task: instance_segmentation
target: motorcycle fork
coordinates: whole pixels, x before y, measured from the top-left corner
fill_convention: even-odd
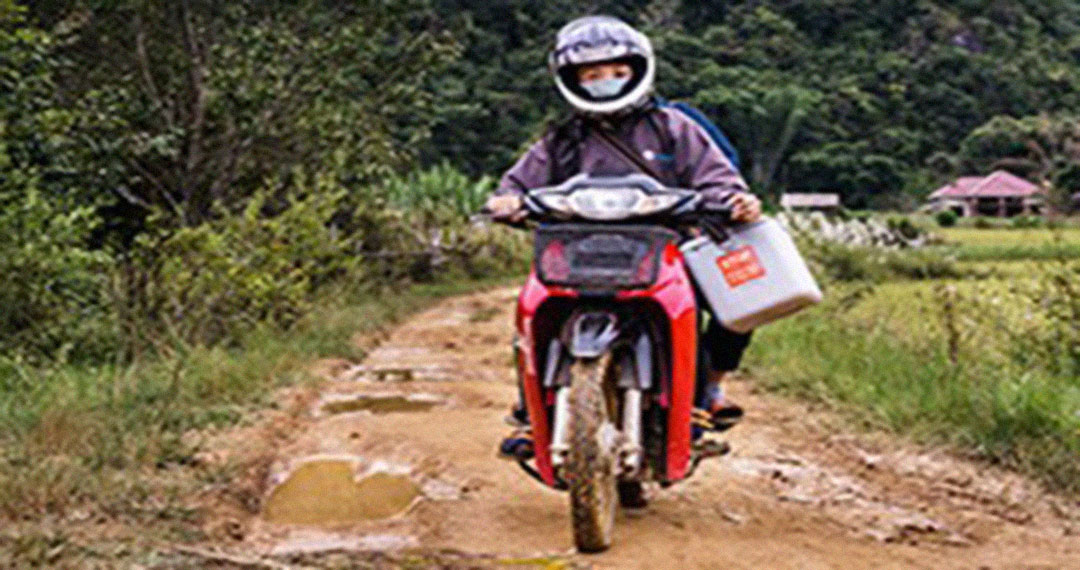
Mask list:
[[[621,427],[615,447],[618,474],[621,479],[634,479],[639,475],[644,461],[644,437],[642,421],[644,392],[653,386],[653,344],[645,331],[634,331],[629,334],[619,334],[616,317],[611,313],[581,312],[568,319],[560,339],[553,339],[547,352],[545,387],[556,389],[552,438],[550,446],[552,465],[557,471],[565,464],[570,449],[569,434],[570,400],[569,375],[562,373],[571,358],[596,357],[604,351],[621,348],[610,363],[618,374],[605,374],[605,391],[610,399],[611,419]],[[630,342],[618,340],[627,338],[634,339]]]

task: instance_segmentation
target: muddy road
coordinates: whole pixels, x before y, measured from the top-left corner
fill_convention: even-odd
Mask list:
[[[240,525],[227,549],[265,558],[324,551],[450,550],[512,560],[557,560],[564,567],[646,569],[751,568],[1080,568],[1080,524],[1075,503],[1043,493],[1026,479],[938,451],[915,448],[887,436],[855,433],[832,415],[754,389],[751,379],[730,386],[732,396],[749,410],[745,421],[726,436],[734,450],[729,456],[706,462],[691,480],[655,494],[645,512],[619,515],[614,548],[600,555],[573,555],[566,496],[535,484],[513,464],[496,459],[496,443],[508,431],[501,420],[516,394],[509,347],[515,290],[501,289],[450,299],[398,326],[362,364],[331,360],[318,364],[327,381],[318,392],[296,396],[305,409],[281,429],[259,487],[261,514],[228,524]]]

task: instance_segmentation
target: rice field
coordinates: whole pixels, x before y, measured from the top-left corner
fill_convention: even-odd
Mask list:
[[[1053,230],[1043,229],[995,229],[949,228],[936,231],[947,241],[945,247],[954,252],[959,261],[975,262],[994,261],[1021,261],[1067,259],[1080,259],[1080,228],[1065,228]]]

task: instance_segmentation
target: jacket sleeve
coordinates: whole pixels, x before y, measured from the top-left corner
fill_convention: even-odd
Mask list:
[[[543,138],[532,145],[502,177],[494,195],[522,195],[525,190],[545,186],[549,183],[550,174],[548,146]]]
[[[667,113],[672,135],[674,139],[676,168],[679,179],[689,187],[704,192],[706,201],[719,205],[736,192],[749,192],[747,183],[704,129],[692,119],[676,109],[664,109]]]

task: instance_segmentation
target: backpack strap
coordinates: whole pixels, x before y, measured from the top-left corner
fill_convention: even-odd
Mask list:
[[[663,181],[664,177],[640,154],[637,151],[621,140],[609,129],[600,124],[596,126],[595,131],[599,138],[603,142],[610,148],[636,166],[638,169],[659,181]]]
[[[562,121],[550,123],[545,136],[547,153],[549,158],[549,184],[558,184],[581,172],[582,166],[581,146],[591,133],[595,133],[603,143],[643,172],[664,183],[677,184],[672,161],[675,153],[675,142],[669,128],[659,120],[655,111],[661,106],[655,98],[651,104],[635,112],[637,121],[645,120],[654,131],[660,144],[660,153],[671,159],[660,162],[660,169],[642,156],[638,151],[620,139],[612,129],[601,121],[575,113]]]

